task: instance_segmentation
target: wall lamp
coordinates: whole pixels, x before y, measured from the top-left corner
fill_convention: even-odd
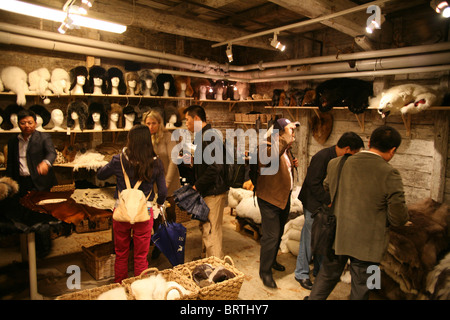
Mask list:
[[[277,40],[277,36],[279,32],[274,32],[274,36],[270,44],[275,48],[281,51],[284,51],[286,48],[286,46],[282,44],[282,43]]]
[[[230,44],[227,45],[226,54],[230,63],[234,61],[233,60],[232,45]]]
[[[67,26],[65,27],[61,26],[60,28],[68,30],[72,25],[72,28],[83,27],[91,28],[120,34],[126,31],[127,27],[126,26],[106,21],[90,18],[80,15],[80,8],[84,8],[87,13],[86,7],[89,7],[87,0],[83,0],[87,3],[82,3],[80,7],[76,8],[73,6],[69,10],[70,4],[75,1],[71,0],[66,2],[68,9],[67,11],[57,10],[20,1],[12,0],[0,0],[0,9],[7,11],[39,18],[63,23],[66,22]],[[68,21],[68,17],[73,21]],[[88,2],[92,4],[92,0]]]
[[[430,6],[439,14],[443,14],[441,15],[445,18],[449,18],[450,16],[450,6],[448,2],[449,1],[433,0],[430,2]]]

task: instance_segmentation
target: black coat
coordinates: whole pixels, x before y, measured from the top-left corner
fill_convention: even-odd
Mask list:
[[[206,131],[210,129],[212,130],[211,125],[207,124],[200,132],[196,133],[196,138],[200,133],[202,136],[202,141],[201,145],[197,145],[197,148],[195,152],[195,157],[200,156],[200,151],[201,149],[202,160],[200,164],[196,164],[194,160],[194,167],[193,165],[195,181],[194,185],[202,197],[221,194],[225,192],[229,189],[224,178],[224,167],[225,153],[221,162],[209,164],[205,161],[205,155],[213,154],[214,157],[216,148],[213,149],[213,153],[209,148],[205,153],[205,148],[212,143],[217,143],[217,147],[224,151],[223,141],[209,141],[205,141],[204,137]],[[194,139],[194,145],[200,142]]]
[[[49,191],[51,187],[57,184],[57,180],[52,167],[50,167],[47,175],[39,175],[37,171],[37,166],[45,159],[49,161],[52,165],[56,157],[56,153],[50,134],[38,131],[35,131],[31,136],[28,144],[26,157],[29,170],[32,181],[38,191]],[[8,151],[6,175],[18,182],[20,174],[19,149],[19,144],[18,135],[9,139],[8,144]]]
[[[314,213],[321,204],[331,204],[330,194],[324,189],[323,184],[327,174],[327,167],[330,160],[337,157],[335,146],[333,146],[321,150],[312,157],[309,167],[298,198],[302,203],[303,207],[312,213]]]

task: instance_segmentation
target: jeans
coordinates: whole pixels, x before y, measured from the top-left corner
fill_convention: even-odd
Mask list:
[[[312,258],[311,241],[311,230],[313,222],[312,213],[304,208],[304,213],[305,221],[301,233],[299,252],[297,257],[296,268],[294,273],[296,279],[309,279],[310,277],[309,272],[310,274],[309,262],[310,264]],[[322,258],[321,256],[314,256],[314,273],[318,273],[320,266]]]

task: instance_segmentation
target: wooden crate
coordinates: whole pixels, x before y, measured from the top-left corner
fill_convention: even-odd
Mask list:
[[[108,242],[106,243],[99,244],[87,248],[82,245],[83,255],[83,259],[87,270],[89,274],[97,280],[113,277],[114,275],[114,268],[115,260],[114,247],[112,242]]]

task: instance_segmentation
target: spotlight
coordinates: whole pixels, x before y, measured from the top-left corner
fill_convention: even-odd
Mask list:
[[[274,34],[274,38],[272,39],[270,44],[275,48],[281,51],[284,51],[286,47],[286,46],[282,44],[277,40],[277,36],[278,32],[275,32]]]
[[[233,60],[232,45],[230,44],[227,45],[226,54],[230,63],[234,61]]]
[[[73,29],[74,28],[73,21],[68,15],[66,17],[59,28],[58,27],[58,31],[62,34],[65,34],[69,29]]]
[[[372,20],[370,24],[366,27],[366,32],[370,34],[372,34],[375,29],[380,29],[380,27],[378,23],[377,23],[375,19],[373,20]]]
[[[448,2],[449,1],[433,0],[430,2],[430,6],[439,14],[443,14],[441,15],[445,18],[449,18],[450,16],[450,6]]]

